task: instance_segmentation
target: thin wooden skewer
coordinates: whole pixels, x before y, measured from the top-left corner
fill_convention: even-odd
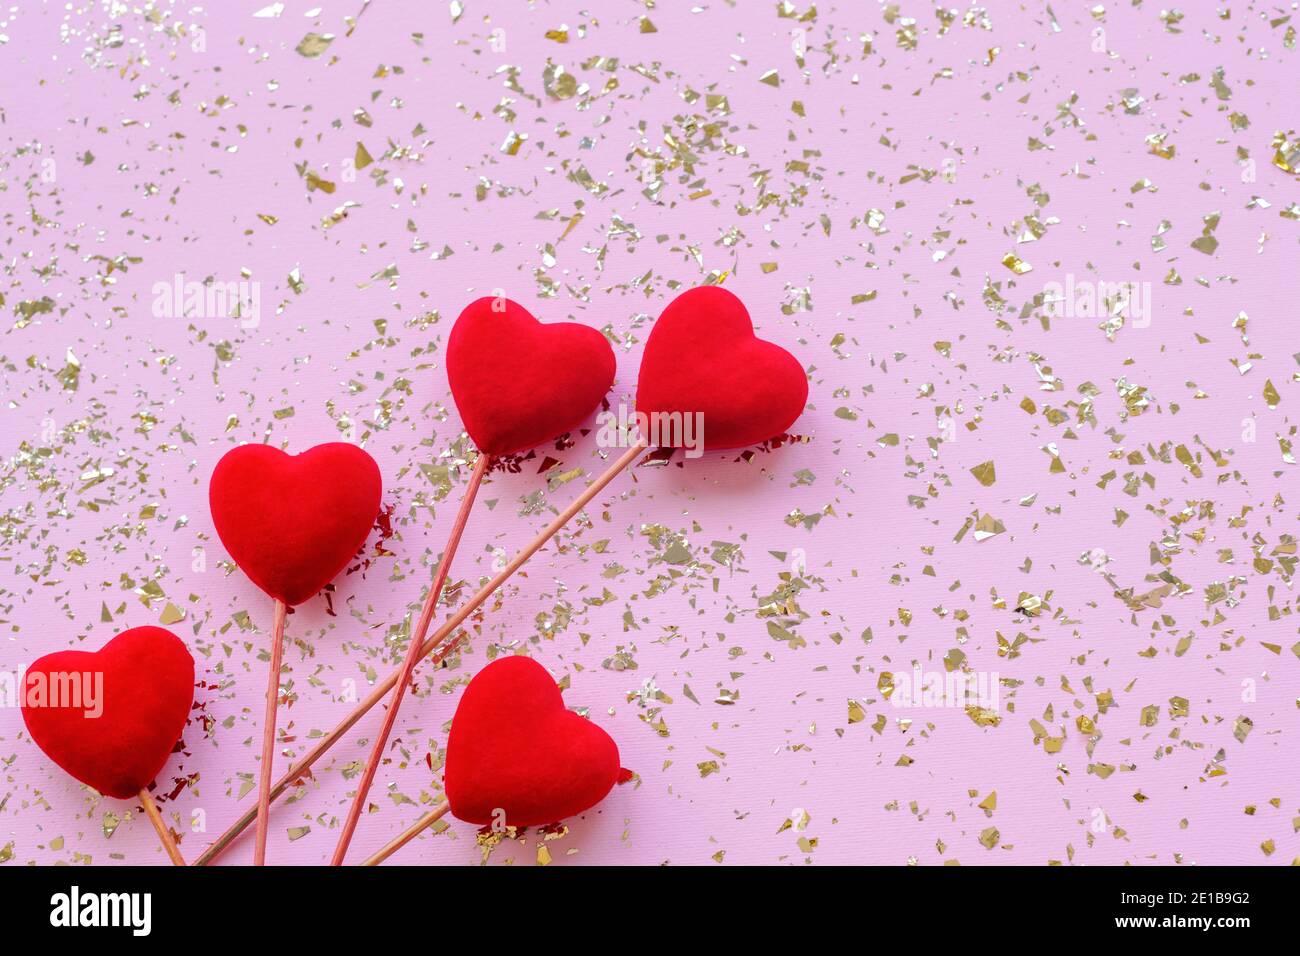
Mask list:
[[[160,838],[167,853],[173,864],[184,867],[186,863],[154,800],[146,788],[142,788],[138,794],[146,814]]]
[[[364,861],[363,866],[376,866],[382,862],[446,814],[450,808],[449,803],[444,802],[420,819],[417,823],[384,846],[382,849]]]
[[[483,479],[491,463],[492,456],[480,453],[469,478],[459,509],[416,626],[409,641],[408,650],[391,695],[381,728],[375,738],[367,764],[345,822],[331,862],[332,867],[342,865],[378,768],[415,666],[423,656],[422,648],[455,554],[467,523],[471,508]]]
[[[459,609],[421,647],[421,657],[428,656],[475,611],[538,550],[594,498],[620,473],[632,464],[648,446],[640,441],[631,447],[581,494],[493,578]],[[394,671],[377,686],[349,715],[279,779],[269,792],[269,801],[277,800],[371,709],[389,693],[395,684],[400,671]],[[256,811],[249,809],[196,859],[195,865],[208,865],[234,841],[256,818]]]
[[[265,865],[271,781],[275,743],[280,676],[287,608],[283,601],[276,599],[274,609],[274,620],[271,641],[271,657],[263,731],[257,810],[257,824],[254,857],[254,866]]]

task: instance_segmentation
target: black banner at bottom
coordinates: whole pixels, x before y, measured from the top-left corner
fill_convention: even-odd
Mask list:
[[[1100,931],[1172,941],[1194,934],[1230,945],[1237,934],[1263,929],[1275,933],[1296,927],[1295,876],[1283,868],[803,868],[621,868],[617,874],[595,867],[508,868],[498,867],[264,868],[0,867],[0,906],[8,932],[111,941],[126,946],[159,942],[202,951],[249,940],[396,943],[399,934],[425,927],[490,929],[494,933],[572,933],[579,927],[591,938],[609,942],[649,931],[662,939],[678,921],[693,936],[710,924],[721,930],[760,929],[798,940],[850,915],[881,925],[920,928],[939,945],[950,939],[970,943],[972,927],[997,930],[1001,939],[1074,936],[1093,940]]]

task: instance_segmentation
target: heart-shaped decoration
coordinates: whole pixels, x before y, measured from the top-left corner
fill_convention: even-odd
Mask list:
[[[579,425],[595,410],[613,383],[616,367],[614,352],[605,337],[593,328],[573,322],[541,323],[524,306],[503,297],[484,297],[469,304],[459,316],[449,336],[446,355],[447,373],[453,397],[465,428],[480,451],[495,456],[517,453],[559,436]]]
[[[165,629],[148,626],[123,631],[97,652],[67,650],[42,657],[27,669],[22,688],[21,712],[32,739],[59,767],[104,795],[122,799],[132,798],[152,782],[166,763],[186,725],[194,694],[194,660],[180,639]]]
[[[445,790],[453,815],[466,822],[481,825],[497,822],[519,827],[550,824],[583,812],[602,800],[620,778],[619,752],[614,740],[596,724],[565,708],[558,685],[544,667],[529,657],[513,656],[498,659],[481,670],[464,690],[449,732],[445,768]]]
[[[739,298],[721,287],[705,286],[689,290],[672,301],[657,320],[645,346],[639,374],[636,402],[638,418],[645,418],[651,433],[645,436],[653,446],[691,446],[703,436],[702,447],[707,450],[737,448],[757,444],[786,432],[802,412],[808,396],[808,380],[798,360],[785,349],[756,337],[748,311]]]
[[[349,443],[327,443],[293,456],[267,445],[241,445],[224,454],[212,473],[209,490],[210,508],[218,536],[236,563],[261,590],[290,606],[301,604],[319,592],[346,566],[366,540],[379,511],[382,488],[380,469],[368,453]]]

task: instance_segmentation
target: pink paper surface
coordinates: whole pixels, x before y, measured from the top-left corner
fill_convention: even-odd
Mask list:
[[[0,15],[0,205],[4,218],[0,668],[16,680],[35,657],[66,647],[97,648],[123,628],[169,620],[197,657],[200,710],[159,783],[164,809],[191,859],[254,801],[271,603],[229,566],[207,513],[207,475],[234,443],[267,440],[293,451],[350,436],[380,462],[395,533],[368,565],[290,617],[280,770],[397,665],[468,473],[442,359],[448,328],[466,301],[501,290],[546,320],[574,319],[608,331],[620,360],[611,406],[632,404],[641,343],[677,291],[720,279],[747,302],[760,335],[791,349],[810,374],[800,442],[751,457],[715,454],[623,475],[477,617],[468,647],[442,670],[419,669],[350,857],[372,853],[440,800],[442,747],[460,688],[495,653],[528,652],[566,682],[565,699],[611,732],[636,777],[544,845],[553,864],[1013,864],[1288,863],[1300,855],[1295,483],[1297,179],[1274,163],[1273,133],[1298,127],[1294,29],[1260,8],[1186,4],[1179,20],[1155,4],[989,4],[944,18],[930,4],[736,4],[299,3],[23,5]],[[92,793],[56,769],[29,740],[16,707],[0,708],[0,861],[19,863],[166,863],[143,813]],[[606,466],[594,429],[486,484],[452,572],[459,602]],[[272,815],[271,862],[316,865],[329,859],[377,710]],[[894,706],[881,675],[945,671],[944,659],[1000,684],[997,726],[980,726],[959,706]],[[1106,331],[1104,315],[1046,315],[1045,287],[1146,282],[1151,308]],[[258,315],[167,308],[175,280],[258,283]],[[485,858],[471,826],[455,822],[401,850],[393,863],[472,864]],[[533,831],[493,848],[489,862],[537,862],[541,835]],[[985,515],[1006,530],[982,541],[965,524]],[[311,33],[334,36],[320,56],[296,52]],[[248,863],[252,831],[222,859]],[[436,501],[438,469],[451,465],[453,487]],[[971,473],[993,461],[992,485]]]

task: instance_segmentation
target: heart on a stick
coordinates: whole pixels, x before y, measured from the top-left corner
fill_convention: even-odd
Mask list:
[[[479,451],[496,456],[518,453],[577,428],[595,409],[612,385],[617,365],[609,342],[598,330],[573,322],[541,323],[524,306],[503,297],[484,297],[467,305],[449,335],[446,357],[448,379],[462,422]]]
[[[705,286],[686,291],[671,302],[656,322],[646,344],[640,368],[636,400],[638,419],[644,419],[651,433],[644,436],[653,446],[690,446],[701,441],[704,450],[737,448],[757,444],[785,433],[802,412],[808,396],[808,380],[798,360],[782,347],[756,337],[749,313],[739,298],[721,287]]]
[[[321,444],[295,456],[266,445],[241,445],[224,454],[212,474],[209,490],[210,507],[217,534],[236,564],[264,593],[293,607],[313,597],[344,569],[365,542],[378,514],[382,490],[380,470],[368,452],[348,443]]]
[[[546,825],[580,813],[600,802],[620,779],[619,751],[611,737],[595,723],[565,708],[558,685],[544,667],[529,657],[513,656],[496,660],[477,674],[466,688],[455,713],[448,737],[444,787],[453,815],[466,822],[481,825],[498,822],[517,827]]]
[[[182,733],[192,707],[194,691],[194,660],[180,639],[165,629],[148,626],[123,631],[97,652],[67,650],[44,656],[29,666],[23,681],[21,708],[23,719],[34,742],[62,769],[104,795],[121,799],[132,798],[149,785],[162,769]]]

